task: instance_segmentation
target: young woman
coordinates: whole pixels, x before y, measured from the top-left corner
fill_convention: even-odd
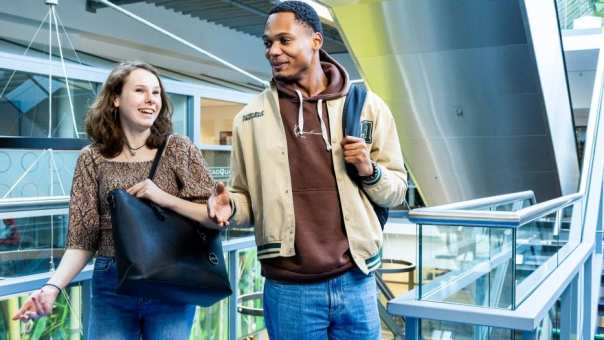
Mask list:
[[[126,187],[130,194],[153,201],[161,207],[174,210],[211,228],[221,228],[208,218],[205,204],[211,193],[213,183],[199,150],[185,137],[172,135],[171,108],[163,86],[155,69],[148,64],[137,62],[124,62],[113,69],[87,115],[86,130],[93,143],[82,150],[77,162],[71,192],[67,249],[58,268],[49,281],[33,294],[13,318],[27,321],[49,314],[58,295],[82,269],[92,256],[96,255],[92,284],[91,304],[88,329],[88,339],[175,339],[188,339],[195,311],[195,306],[173,304],[151,299],[116,294],[117,278],[110,210],[106,197],[111,190]],[[153,181],[147,179],[158,146],[168,140]]]

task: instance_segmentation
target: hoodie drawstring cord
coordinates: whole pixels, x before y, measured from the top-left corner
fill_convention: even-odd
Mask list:
[[[303,96],[300,90],[296,88],[296,92],[299,98],[298,123],[296,127],[294,128],[294,132],[297,137],[302,137],[304,134],[304,128],[303,105]],[[320,122],[321,128],[321,134],[327,149],[329,151],[331,150],[331,146],[328,138],[326,126],[322,115],[323,111],[322,105],[324,100],[319,99],[317,103],[317,110]]]
[[[298,123],[296,127],[295,126],[294,132],[297,137],[302,137],[304,133],[304,128],[303,130],[304,125],[303,110],[303,97],[301,91],[298,89],[296,89],[296,92],[299,98],[298,122]]]
[[[331,146],[329,141],[328,139],[326,126],[323,119],[322,110],[322,99],[319,99],[317,105],[317,109],[320,121],[321,127],[321,133],[326,146],[327,151],[331,150]]]

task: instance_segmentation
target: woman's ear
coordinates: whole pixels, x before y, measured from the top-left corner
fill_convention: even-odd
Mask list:
[[[114,108],[119,108],[119,103],[120,105],[119,98],[118,96],[117,96],[113,98],[113,104]]]

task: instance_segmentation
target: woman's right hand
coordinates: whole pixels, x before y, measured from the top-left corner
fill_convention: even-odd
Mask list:
[[[56,298],[60,292],[57,288],[50,286],[44,286],[32,294],[18,312],[13,315],[12,320],[18,320],[25,321],[34,320],[51,313],[53,309]]]

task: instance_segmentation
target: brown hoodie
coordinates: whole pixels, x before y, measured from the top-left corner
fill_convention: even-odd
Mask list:
[[[354,264],[351,258],[348,242],[342,219],[342,214],[336,179],[333,167],[330,147],[329,122],[326,101],[345,96],[349,88],[347,71],[325,52],[320,51],[321,65],[328,79],[328,86],[321,94],[305,99],[294,85],[276,81],[279,97],[279,105],[287,142],[294,205],[295,227],[295,247],[296,255],[292,257],[279,257],[261,260],[263,275],[274,280],[294,282],[307,282],[324,280],[335,276],[351,268]],[[318,118],[321,112],[322,119]]]

